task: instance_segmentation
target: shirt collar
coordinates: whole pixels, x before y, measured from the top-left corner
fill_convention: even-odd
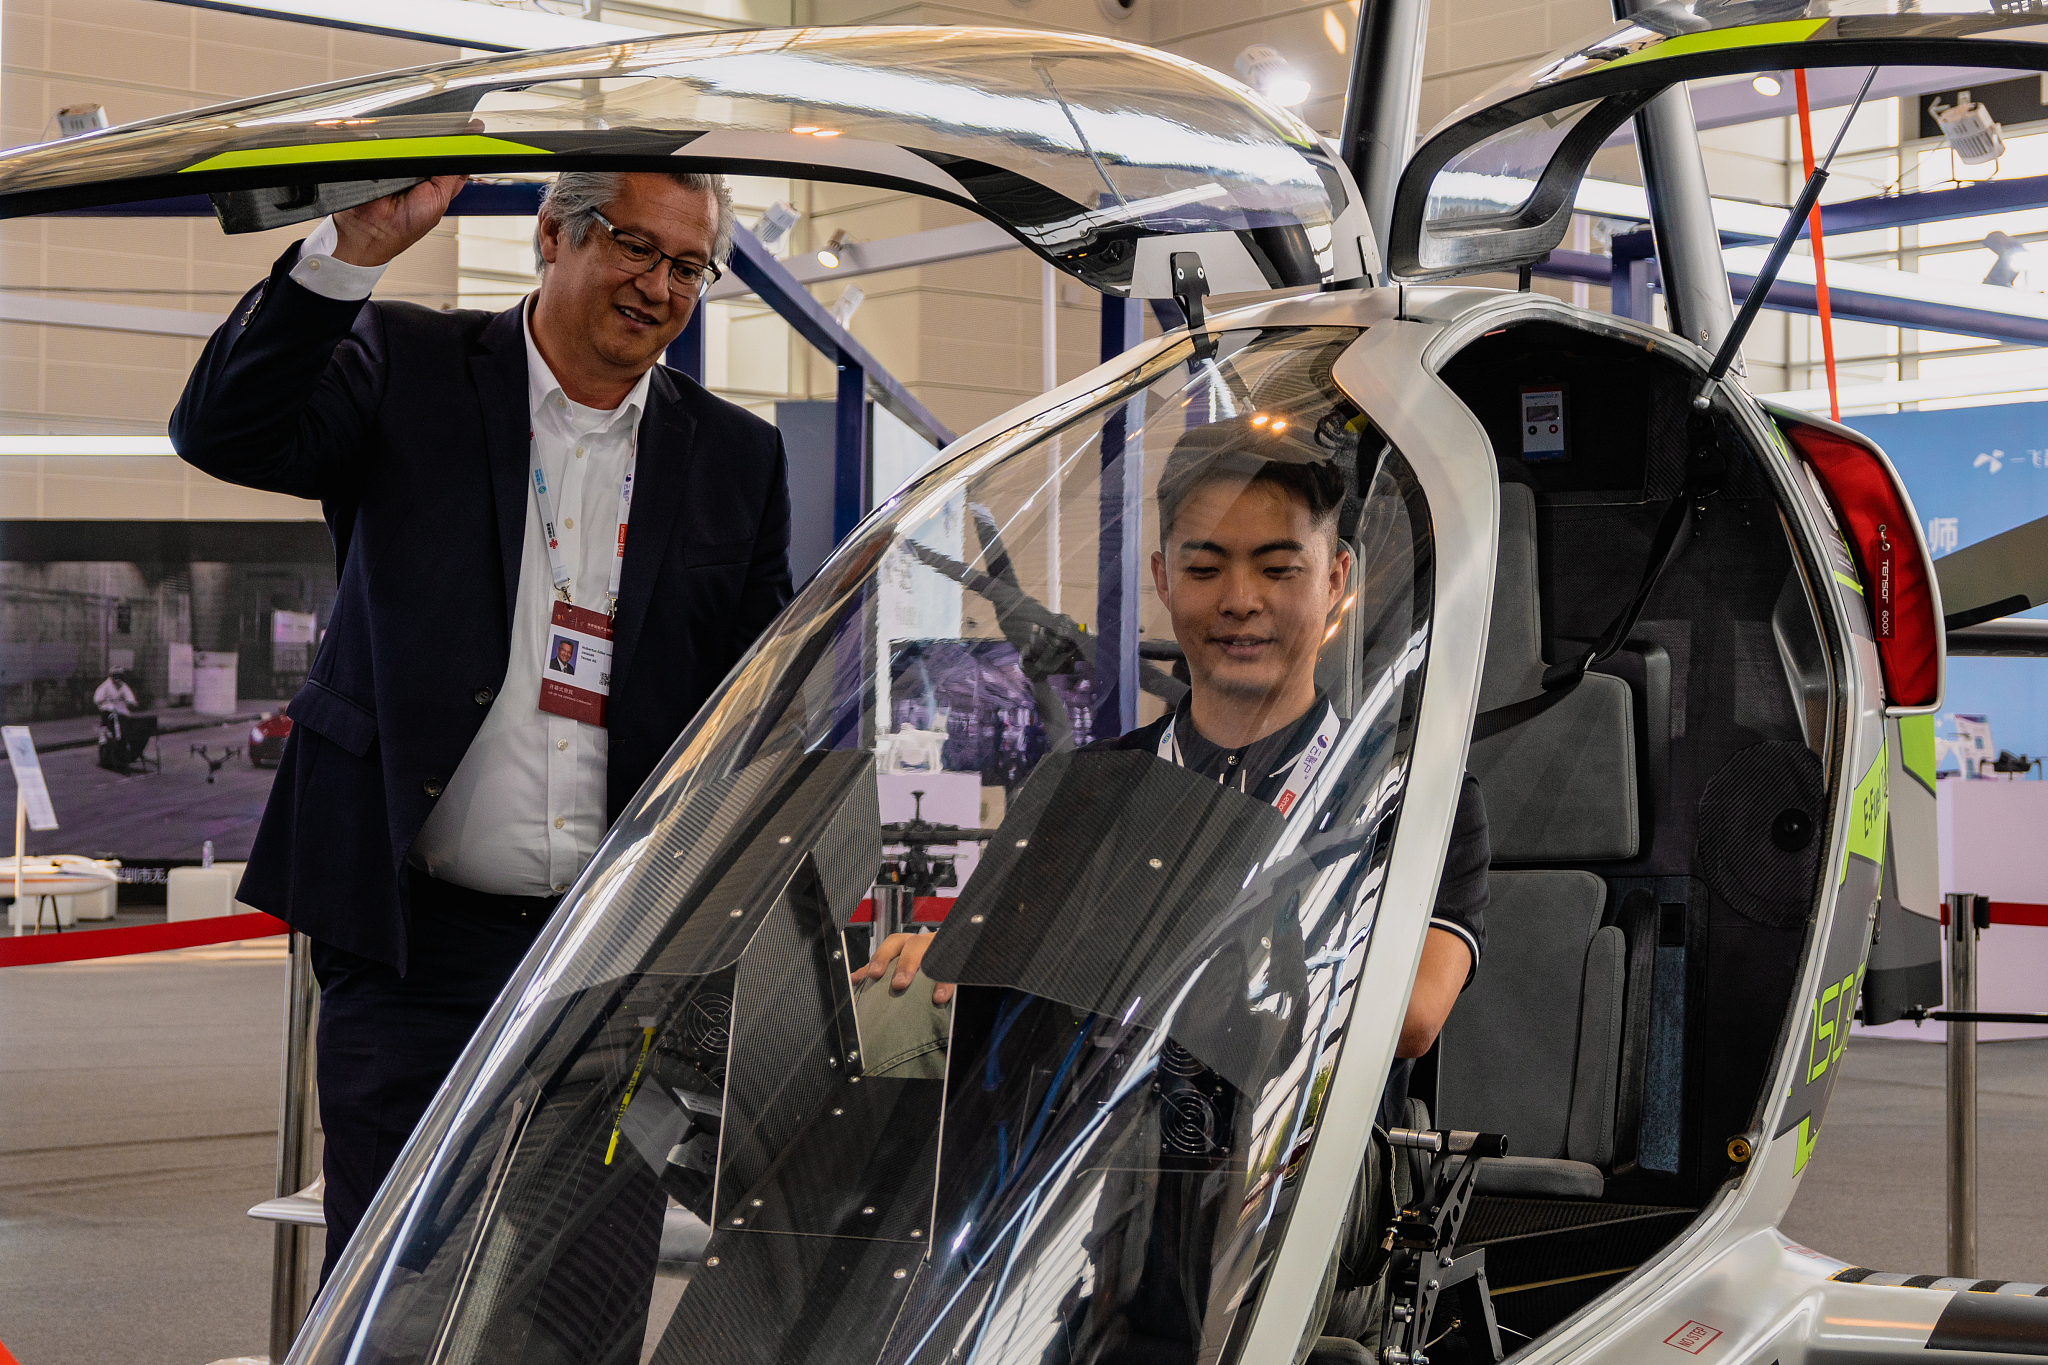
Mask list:
[[[1191,692],[1176,708],[1174,724],[1176,739],[1188,768],[1205,776],[1217,776],[1232,753],[1238,755],[1241,768],[1251,773],[1250,784],[1254,787],[1271,777],[1280,775],[1305,749],[1324,720],[1330,705],[1327,692],[1319,688],[1310,707],[1297,720],[1235,751],[1215,744],[1199,733],[1192,719]]]
[[[595,421],[588,429],[593,432],[606,431],[624,419],[636,424],[644,411],[653,367],[643,371],[636,383],[616,409],[607,412],[582,406],[567,398],[558,381],[542,356],[532,333],[532,320],[538,294],[529,295],[522,309],[522,332],[526,349],[530,418],[561,401],[562,414],[589,414]]]

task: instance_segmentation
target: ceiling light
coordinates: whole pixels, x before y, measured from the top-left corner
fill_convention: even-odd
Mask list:
[[[751,228],[753,235],[772,252],[783,240],[802,215],[787,201],[778,200],[767,208]]]
[[[1961,91],[1956,106],[1944,107],[1937,101],[1929,107],[1941,129],[1951,151],[1965,164],[1981,164],[1998,160],[2005,152],[2001,125],[1993,119],[1983,105],[1969,99],[1969,91]]]
[[[851,319],[864,300],[864,291],[852,284],[847,284],[828,311],[842,328],[850,326]]]
[[[2028,246],[2002,231],[1994,230],[1983,239],[1983,246],[1997,255],[1997,260],[1982,282],[1987,285],[2023,289],[2030,288],[2027,279],[2032,262]]]
[[[851,241],[850,233],[844,227],[834,231],[823,248],[816,253],[818,262],[827,269],[837,269],[841,262],[841,253]]]
[[[1326,10],[1323,17],[1323,26],[1326,38],[1340,55],[1347,51],[1349,34],[1346,28],[1338,19],[1334,11]]]
[[[0,456],[175,456],[176,452],[167,436],[128,435],[80,435],[0,434]]]
[[[820,138],[827,138],[836,137],[841,135],[841,130],[824,128],[814,129],[811,135]]]
[[[818,125],[796,125],[791,128],[792,133],[800,135],[811,134],[818,131]]]
[[[60,109],[56,115],[60,140],[107,128],[109,122],[103,107],[95,102],[68,106]]]
[[[1776,97],[1781,93],[1782,83],[1774,73],[1760,73],[1752,79],[1751,84],[1758,93],[1766,97]]]
[[[1264,44],[1253,44],[1242,51],[1235,61],[1235,71],[1248,85],[1277,104],[1289,107],[1301,104],[1309,97],[1310,83],[1288,63],[1276,49]]]

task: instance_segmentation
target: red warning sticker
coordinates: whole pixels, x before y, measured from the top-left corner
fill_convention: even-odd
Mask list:
[[[1665,1344],[1697,1356],[1723,1333],[1719,1330],[1698,1322],[1689,1320],[1680,1328],[1665,1339]]]

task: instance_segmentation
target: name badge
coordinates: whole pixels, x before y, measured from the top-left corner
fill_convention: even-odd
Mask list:
[[[604,727],[611,677],[613,639],[612,622],[606,614],[557,600],[553,605],[541,677],[539,710],[596,726]]]

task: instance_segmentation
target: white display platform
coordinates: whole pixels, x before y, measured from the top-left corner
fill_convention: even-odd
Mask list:
[[[236,902],[235,897],[245,865],[240,862],[216,862],[210,867],[179,867],[171,869],[167,878],[167,921],[172,922],[247,913],[249,908]]]
[[[1947,778],[1936,783],[1941,891],[1987,895],[1995,901],[2048,905],[2048,782]],[[1978,940],[1978,1009],[1985,1011],[2048,1011],[2048,926],[1993,924]],[[1938,1043],[1946,1040],[1946,1026],[1933,1022],[1918,1025],[1903,1021],[1873,1028],[1855,1027],[1856,1034]],[[1980,1023],[1978,1041],[2048,1037],[2048,1027]]]

